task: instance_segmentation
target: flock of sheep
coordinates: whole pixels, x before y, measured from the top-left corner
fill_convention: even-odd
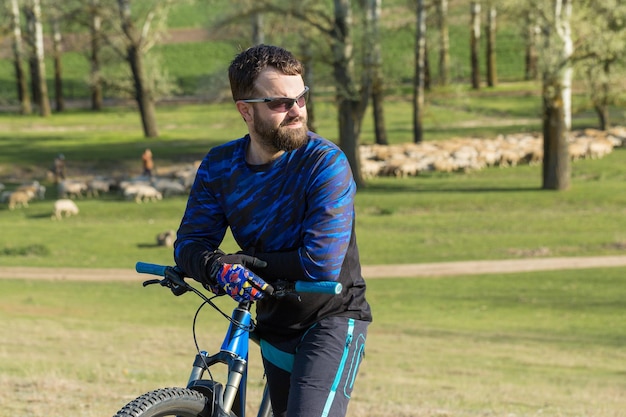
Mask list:
[[[126,200],[134,201],[138,203],[161,200],[165,197],[188,194],[190,188],[194,178],[198,163],[172,171],[166,176],[156,176],[152,177],[140,176],[120,180],[99,176],[88,179],[65,179],[58,182],[57,187],[57,199],[54,203],[51,218],[57,219],[79,214],[79,209],[75,201],[87,197],[96,198],[104,194],[115,194]],[[13,190],[4,190],[5,186],[0,183],[0,201],[7,204],[9,209],[13,210],[20,207],[27,207],[33,199],[45,199],[46,187],[35,180],[18,186]]]
[[[543,156],[543,140],[540,134],[513,134],[509,135],[501,135],[494,139],[482,139],[462,138],[443,141],[436,141],[395,145],[365,145],[361,147],[361,171],[365,179],[380,176],[407,177],[417,175],[421,172],[437,171],[446,172],[464,172],[480,170],[489,167],[497,166],[501,167],[541,163]],[[626,145],[626,128],[620,127],[605,131],[590,129],[571,132],[569,144],[569,155],[574,160],[588,158],[600,158],[612,152],[613,148]]]
[[[362,145],[361,150],[361,169],[364,177],[386,176],[403,177],[414,176],[427,171],[442,171],[447,172],[479,170],[491,166],[510,166],[540,163],[543,156],[543,142],[541,136],[536,134],[516,134],[497,137],[493,139],[473,139],[469,138],[396,145]],[[59,219],[80,213],[75,200],[86,197],[97,197],[105,193],[117,193],[121,198],[139,203],[159,200],[169,196],[188,194],[193,181],[199,162],[172,170],[168,174],[155,177],[140,176],[122,180],[103,177],[95,177],[88,179],[64,179],[57,184],[57,199],[54,203],[52,218]],[[606,132],[590,129],[572,132],[569,143],[569,154],[572,159],[600,158],[612,152],[614,147],[626,146],[626,128],[616,127]],[[10,210],[20,207],[27,207],[30,200],[45,198],[46,188],[36,180],[9,191],[0,182],[0,202],[7,203]]]

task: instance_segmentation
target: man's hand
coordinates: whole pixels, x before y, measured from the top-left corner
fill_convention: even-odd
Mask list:
[[[238,264],[220,263],[219,267],[215,272],[215,278],[216,284],[211,286],[211,290],[218,295],[226,294],[232,297],[236,301],[240,302],[245,301],[255,301],[261,299],[264,295],[264,291],[269,285],[262,279],[242,265]],[[214,291],[214,286],[219,292]]]

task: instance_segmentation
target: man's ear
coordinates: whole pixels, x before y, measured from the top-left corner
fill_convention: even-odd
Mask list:
[[[236,104],[238,110],[244,121],[248,122],[253,120],[252,119],[253,115],[251,110],[252,106],[248,105],[248,103],[245,103],[241,101],[237,101]]]

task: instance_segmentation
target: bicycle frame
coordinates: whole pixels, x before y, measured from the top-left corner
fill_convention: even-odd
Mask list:
[[[187,388],[194,389],[202,392],[210,398],[213,398],[213,404],[218,409],[213,411],[213,416],[230,415],[231,409],[240,417],[245,417],[247,374],[247,366],[252,319],[250,311],[251,302],[242,302],[233,311],[229,327],[225,336],[219,352],[213,355],[203,351],[196,355],[188,382]],[[217,363],[227,364],[228,376],[225,388],[221,383],[215,381],[202,379],[204,372]],[[267,417],[271,415],[271,406],[266,386],[258,417]]]

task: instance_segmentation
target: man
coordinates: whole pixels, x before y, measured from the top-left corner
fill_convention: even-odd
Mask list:
[[[288,51],[275,46],[257,45],[237,55],[229,67],[229,78],[236,107],[250,132],[242,138],[211,149],[199,167],[177,235],[174,252],[176,263],[187,274],[219,294],[230,293],[236,299],[256,300],[257,326],[274,415],[291,417],[344,416],[363,352],[367,327],[371,319],[371,310],[365,298],[365,283],[362,277],[355,232],[353,201],[356,189],[346,157],[336,145],[307,130],[306,101],[309,88],[304,85],[302,64]],[[232,274],[231,264],[244,265],[270,283],[277,280],[338,281],[344,286],[341,295],[302,294],[298,297],[273,298],[260,296],[242,275]],[[219,248],[228,226],[242,250],[235,254],[224,254]]]

